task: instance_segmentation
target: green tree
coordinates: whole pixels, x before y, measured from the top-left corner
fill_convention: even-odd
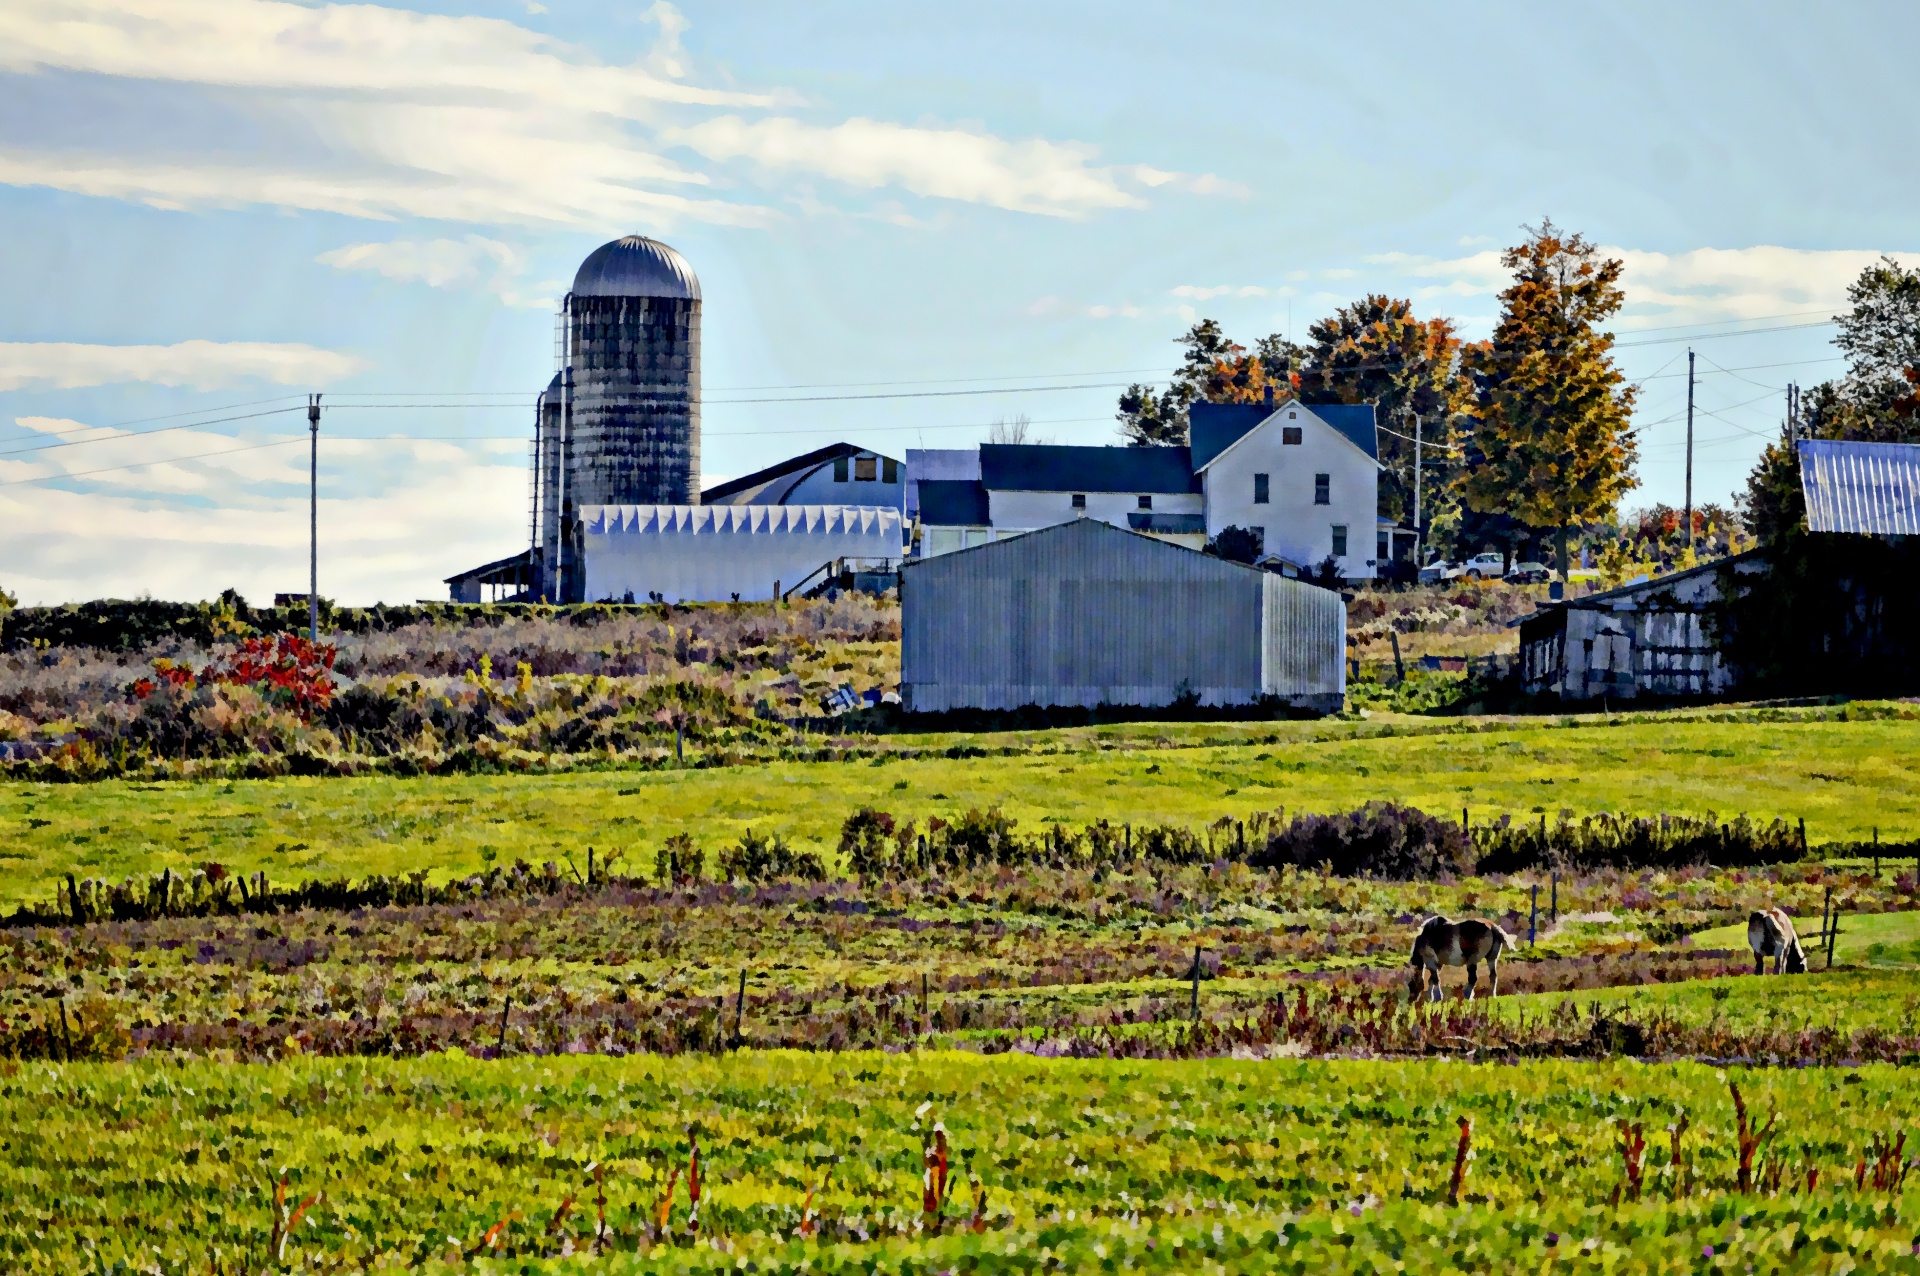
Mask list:
[[[1848,290],[1849,310],[1834,318],[1839,330],[1834,340],[1849,359],[1846,377],[1814,386],[1802,395],[1799,434],[1802,438],[1870,442],[1920,443],[1920,270],[1910,271],[1885,258],[1865,268]],[[1780,438],[1766,447],[1749,474],[1742,512],[1748,528],[1763,544],[1778,545],[1794,540],[1805,528],[1804,498],[1792,423],[1783,423]]]
[[[1621,496],[1633,487],[1637,445],[1629,420],[1635,392],[1612,362],[1613,336],[1599,327],[1619,311],[1624,299],[1619,283],[1623,262],[1601,258],[1596,248],[1578,234],[1566,235],[1547,219],[1502,258],[1514,281],[1501,295],[1503,311],[1490,342],[1464,350],[1461,367],[1471,381],[1462,497],[1473,512],[1508,515],[1526,526],[1554,533],[1558,569],[1564,581],[1568,570],[1567,529],[1611,515]]]
[[[1193,402],[1254,402],[1261,399],[1272,382],[1259,355],[1248,353],[1245,347],[1226,338],[1217,320],[1201,319],[1176,343],[1186,348],[1183,360],[1164,391],[1136,382],[1120,395],[1117,415],[1121,435],[1129,445],[1186,445],[1189,437],[1188,409]]]

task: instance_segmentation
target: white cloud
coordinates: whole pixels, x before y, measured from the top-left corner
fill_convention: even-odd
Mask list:
[[[1807,250],[1765,245],[1741,249],[1704,248],[1671,254],[1616,247],[1601,247],[1602,254],[1623,260],[1622,286],[1628,302],[1621,329],[1652,323],[1707,323],[1799,314],[1831,314],[1845,308],[1845,289],[1864,267],[1880,257],[1880,250]],[[1417,297],[1430,299],[1452,297],[1491,298],[1510,283],[1511,276],[1501,263],[1502,252],[1490,249],[1457,258],[1437,259],[1398,253],[1371,255],[1364,260],[1390,276],[1430,282],[1414,290]]]
[[[86,443],[31,451],[0,444],[0,526],[8,527],[7,585],[29,602],[57,602],[97,596],[204,596],[229,583],[261,599],[305,580],[307,475],[304,430],[292,437],[236,436],[191,429],[148,435],[47,418],[16,418],[16,423],[50,441]],[[517,441],[450,442],[332,437],[322,440],[320,522],[323,593],[353,603],[443,596],[442,578],[454,571],[513,552],[524,537],[524,525],[510,514],[525,495],[525,444]]]
[[[1257,298],[1280,294],[1288,290],[1274,289],[1256,285],[1225,285],[1207,286],[1181,285],[1170,290],[1173,296],[1202,301],[1223,297]]]
[[[1088,318],[1097,319],[1120,318],[1138,318],[1150,313],[1148,309],[1130,302],[1112,304],[1082,303],[1055,296],[1043,296],[1025,306],[1026,315],[1036,318]]]
[[[167,345],[97,345],[73,343],[0,343],[0,391],[37,387],[68,389],[127,382],[137,382],[211,390],[253,380],[307,387],[324,386],[366,370],[370,365],[360,358],[299,343],[223,342],[193,340]]]
[[[479,282],[483,273],[491,280],[519,265],[520,255],[511,245],[474,234],[463,239],[405,240],[359,243],[322,253],[316,260],[339,269],[367,271],[401,282],[422,282],[437,289],[465,286]]]
[[[818,173],[850,185],[873,188],[897,184],[917,194],[1046,215],[1077,217],[1101,209],[1141,207],[1145,201],[1127,185],[1138,180],[1134,168],[1098,165],[1092,146],[1035,139],[1013,142],[985,133],[955,128],[915,128],[860,117],[826,128],[783,116],[753,120],[727,114],[689,127],[669,130],[666,136],[715,161],[746,159],[764,167]]]
[[[922,196],[1067,217],[1142,204],[1139,192],[1164,187],[1212,194],[1230,188],[1212,175],[1192,177],[1144,165],[1102,165],[1089,145],[1040,139],[1013,141],[961,127],[913,127],[862,118],[824,126],[785,116],[749,118],[738,113],[797,106],[795,94],[708,87],[695,82],[681,39],[687,21],[673,5],[658,1],[642,15],[659,29],[652,50],[632,65],[606,65],[588,51],[500,19],[420,13],[370,4],[305,5],[279,0],[19,0],[0,8],[0,73],[49,70],[220,91],[209,100],[244,113],[254,150],[191,148],[149,133],[138,108],[98,130],[99,141],[0,147],[0,181],[178,208],[268,205],[374,218],[419,217],[490,225],[556,223],[587,229],[654,228],[679,220],[764,225],[774,213],[665,153],[685,146],[716,165],[745,159],[766,173],[823,176],[861,189],[895,185]]]

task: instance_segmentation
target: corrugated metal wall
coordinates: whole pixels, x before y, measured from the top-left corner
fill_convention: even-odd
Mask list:
[[[903,574],[903,698],[913,711],[934,712],[960,708],[1011,709],[1026,706],[1167,705],[1186,692],[1208,705],[1246,704],[1272,694],[1321,711],[1339,708],[1344,689],[1344,607],[1338,595],[1208,557],[1086,518],[989,545],[909,564]]]

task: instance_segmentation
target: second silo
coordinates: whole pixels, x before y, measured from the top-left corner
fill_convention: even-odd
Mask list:
[[[670,246],[643,236],[626,236],[603,245],[585,259],[563,304],[559,378],[543,401],[559,408],[550,428],[543,417],[544,446],[537,450],[537,520],[544,564],[542,592],[558,600],[577,601],[582,584],[572,566],[577,547],[570,543],[575,511],[589,505],[688,505],[699,504],[701,296],[698,279],[686,260]]]

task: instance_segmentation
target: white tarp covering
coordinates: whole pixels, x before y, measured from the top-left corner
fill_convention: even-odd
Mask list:
[[[1920,535],[1920,445],[1803,439],[1798,445],[1808,526],[1811,531],[1887,535]]]
[[[581,507],[586,601],[646,600],[655,592],[674,602],[770,599],[777,588],[789,590],[830,561],[847,560],[848,567],[877,568],[897,566],[903,554],[903,525],[899,510],[883,507],[835,505],[604,505]]]

